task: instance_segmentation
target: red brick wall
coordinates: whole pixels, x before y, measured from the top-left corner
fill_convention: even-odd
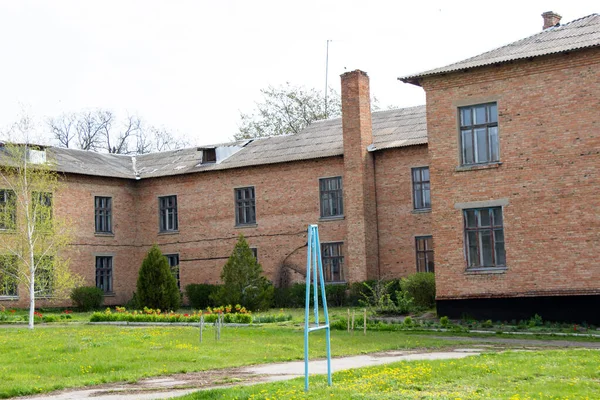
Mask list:
[[[423,84],[427,94],[427,114],[433,209],[432,213],[438,299],[501,296],[521,296],[600,293],[600,197],[597,192],[600,185],[600,52],[597,48],[565,54],[550,56],[442,76],[426,78]],[[462,212],[455,208],[455,203],[489,200],[509,199],[504,209],[504,225],[507,271],[499,274],[466,274]],[[501,165],[496,168],[456,172],[459,162],[457,106],[482,102],[497,101],[499,118],[500,156]]]
[[[73,243],[62,252],[62,257],[70,260],[70,269],[84,279],[86,285],[95,286],[95,254],[113,254],[113,279],[115,296],[105,296],[105,304],[122,304],[130,299],[135,288],[140,252],[135,243],[138,211],[136,209],[134,182],[122,179],[103,178],[86,176],[68,175],[53,200],[54,209],[58,217],[66,219],[72,227]],[[94,214],[94,196],[107,196],[113,198],[113,236],[95,235]],[[26,307],[29,301],[28,290],[24,287],[19,287],[19,300],[2,302],[5,306]],[[71,301],[51,301],[40,299],[36,302],[40,306],[69,305]]]
[[[375,176],[377,195],[377,208],[379,239],[379,261],[382,278],[387,279],[406,276],[416,272],[416,260],[415,237],[431,235],[431,212],[423,212],[415,211],[413,206],[411,168],[428,166],[427,145],[421,145],[375,152]]]
[[[296,265],[300,271],[305,271],[306,255],[306,231],[309,224],[319,223],[321,241],[346,241],[346,220],[319,221],[319,177],[343,176],[343,161],[340,156],[324,159],[194,174],[138,181],[138,210],[143,210],[145,217],[139,221],[137,242],[148,248],[153,243],[158,243],[163,253],[180,253],[181,288],[190,283],[219,283],[221,270],[241,233],[246,237],[251,247],[257,247],[259,260],[267,276],[277,284],[279,277],[279,266],[285,260]],[[235,228],[234,187],[255,186],[257,223],[255,227]],[[176,194],[178,200],[179,234],[158,234],[158,196]]]

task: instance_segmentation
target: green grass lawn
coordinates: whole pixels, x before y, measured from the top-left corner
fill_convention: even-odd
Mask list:
[[[206,329],[203,344],[199,344],[199,329],[192,327],[134,327],[75,325],[39,327],[32,331],[22,328],[0,328],[0,398],[43,392],[70,387],[84,386],[119,381],[131,381],[143,377],[297,359],[303,359],[303,332],[298,329],[266,326],[239,328],[227,327],[222,330],[221,341],[215,342],[212,328]],[[334,356],[372,352],[383,350],[421,348],[437,348],[456,344],[433,338],[423,338],[396,332],[369,332],[366,337],[357,332],[354,336],[343,331],[332,331],[332,352]],[[325,357],[324,331],[311,334],[311,358]]]
[[[390,364],[385,366],[365,368],[338,372],[333,375],[333,387],[327,387],[325,376],[311,377],[309,394],[304,394],[304,378],[270,384],[198,392],[180,399],[189,400],[212,399],[384,399],[508,399],[512,400],[529,399],[600,399],[600,350],[549,350],[534,352],[509,352],[471,357],[457,360],[405,362]]]

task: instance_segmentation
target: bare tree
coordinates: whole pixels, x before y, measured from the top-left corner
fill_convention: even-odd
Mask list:
[[[98,109],[91,111],[83,111],[79,113],[64,114],[55,118],[49,118],[46,122],[52,133],[55,140],[60,147],[74,148],[99,152],[104,151],[115,154],[143,154],[148,152],[170,150],[184,147],[190,144],[185,140],[177,137],[171,132],[163,127],[159,128],[152,126],[147,126],[138,115],[129,115],[123,120],[119,121],[111,110]]]
[[[57,117],[47,119],[47,124],[50,129],[53,136],[58,142],[61,147],[65,147],[67,148],[72,147],[77,136],[77,131],[76,127],[77,123],[77,116],[73,113],[67,113]]]
[[[152,150],[162,152],[160,151],[165,151],[174,150],[190,146],[189,141],[180,137],[176,137],[172,132],[163,127],[156,127],[152,126],[147,129],[147,136],[152,144]],[[143,154],[142,150],[137,153]]]
[[[109,128],[105,132],[105,138],[108,152],[116,154],[131,154],[136,151],[130,149],[130,143],[133,138],[143,134],[142,123],[139,117],[131,115],[128,115],[126,119],[120,127],[111,131]],[[116,136],[111,145],[111,134],[113,131]]]
[[[112,121],[112,113],[101,110],[97,110],[95,111],[89,111],[81,112],[77,117],[76,129],[77,133],[77,147],[82,150],[88,150],[97,151],[101,148],[103,141],[103,134],[106,132]]]

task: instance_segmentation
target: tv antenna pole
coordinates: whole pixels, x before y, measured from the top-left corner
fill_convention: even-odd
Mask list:
[[[328,60],[329,46],[329,42],[332,40],[327,40],[326,43],[326,62],[325,91],[324,100],[325,98],[325,117],[327,120],[328,116]]]

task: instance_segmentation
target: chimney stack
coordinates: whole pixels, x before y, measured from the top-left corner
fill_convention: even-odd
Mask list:
[[[343,133],[344,165],[343,188],[345,218],[347,225],[347,241],[345,245],[345,267],[347,271],[346,277],[348,281],[356,282],[378,278],[378,261],[377,252],[378,246],[376,222],[376,210],[374,164],[373,155],[368,152],[367,147],[373,142],[370,102],[369,78],[365,72],[358,70],[341,74],[342,122]]]
[[[562,16],[552,11],[548,11],[543,13],[542,16],[544,20],[543,30],[559,25]]]

